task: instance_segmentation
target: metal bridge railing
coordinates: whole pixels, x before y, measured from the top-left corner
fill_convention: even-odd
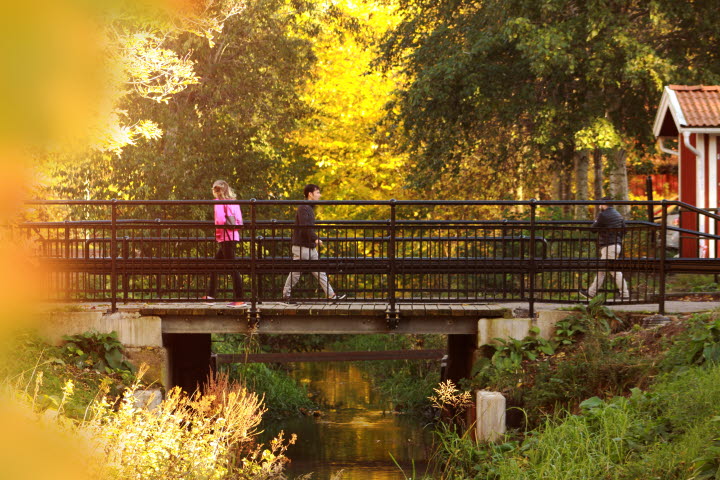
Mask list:
[[[293,261],[290,254],[294,209],[306,201],[233,201],[241,206],[245,220],[236,249],[236,260],[216,260],[215,225],[209,219],[214,201],[29,201],[25,220],[12,227],[15,236],[30,244],[39,264],[45,267],[43,290],[51,301],[108,301],[114,310],[118,302],[193,302],[205,295],[211,274],[218,278],[217,300],[226,301],[234,299],[230,271],[239,273],[241,295],[254,312],[260,302],[282,300],[282,287],[289,272],[305,272],[292,294],[296,301],[318,301],[324,296],[312,272],[325,271],[334,289],[349,296],[347,301],[387,303],[393,316],[401,303],[464,303],[528,301],[532,310],[536,302],[573,303],[584,301],[578,291],[586,289],[599,272],[622,272],[632,291],[631,299],[621,299],[609,274],[601,291],[606,294],[608,303],[658,303],[664,309],[666,275],[671,272],[717,270],[717,260],[673,257],[666,239],[675,230],[684,236],[681,242],[718,254],[717,215],[677,202],[612,202],[633,207],[661,206],[663,213],[660,222],[627,221],[620,259],[600,261],[591,220],[554,220],[560,210],[585,212],[599,202],[526,201],[522,202],[456,201],[317,202],[322,213],[315,229],[324,242],[318,261]],[[698,225],[714,225],[710,234],[668,224],[668,210],[672,207],[696,216]],[[367,220],[331,219],[350,209]]]

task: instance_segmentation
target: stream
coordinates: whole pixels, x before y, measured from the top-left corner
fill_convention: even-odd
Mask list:
[[[419,476],[425,471],[431,443],[430,429],[424,428],[422,419],[394,413],[391,404],[381,397],[363,371],[353,363],[347,362],[296,363],[292,376],[307,387],[317,404],[322,406],[317,416],[310,415],[284,419],[280,422],[265,424],[265,432],[273,435],[284,429],[287,438],[292,433],[299,435],[296,444],[288,448],[287,455],[292,461],[286,469],[289,479],[312,472],[312,480],[327,480],[342,469],[342,480],[402,480]]]

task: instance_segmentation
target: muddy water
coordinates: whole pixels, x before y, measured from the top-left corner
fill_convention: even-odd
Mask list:
[[[288,434],[295,433],[299,436],[297,443],[289,448],[287,454],[292,461],[287,470],[289,478],[313,472],[312,478],[316,480],[327,480],[339,470],[343,470],[342,480],[402,480],[416,477],[425,470],[431,438],[428,428],[424,428],[420,420],[393,413],[391,405],[381,397],[360,369],[351,363],[342,362],[338,363],[311,363],[297,364],[293,374],[298,381],[305,384],[317,403],[323,405],[319,416],[312,415],[288,419],[279,424],[267,425],[266,432],[276,432],[282,429]]]

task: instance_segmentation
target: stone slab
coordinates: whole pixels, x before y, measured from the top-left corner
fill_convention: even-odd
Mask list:
[[[533,320],[529,318],[514,318],[510,319],[502,318],[483,318],[478,321],[478,346],[486,345],[490,345],[498,343],[496,339],[522,339],[528,335],[533,324]]]

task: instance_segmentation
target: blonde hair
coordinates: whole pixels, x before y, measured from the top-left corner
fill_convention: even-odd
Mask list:
[[[216,180],[213,185],[213,190],[219,190],[219,199],[236,199],[236,194],[226,181],[222,180]]]

